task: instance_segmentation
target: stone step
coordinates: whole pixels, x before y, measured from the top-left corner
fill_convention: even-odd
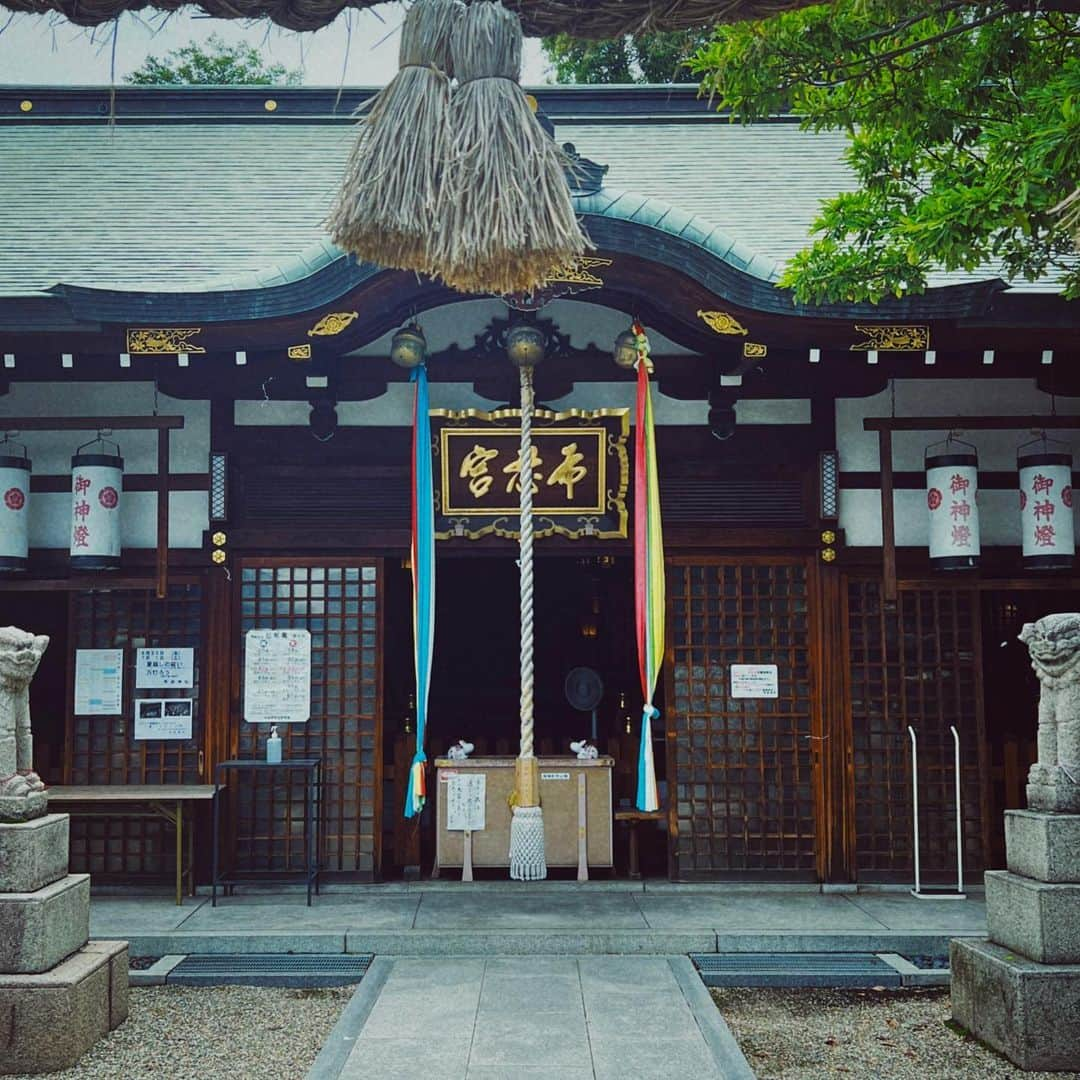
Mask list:
[[[128,954],[125,942],[89,942],[48,972],[32,974],[0,974],[0,1016],[4,1016],[5,1040],[0,1058],[0,1075],[52,1072],[72,1067],[93,1044],[128,1018]]]
[[[68,871],[69,814],[49,814],[31,821],[19,823],[0,823],[0,893],[32,893],[63,878]]]
[[[950,961],[952,973],[951,990],[952,1016],[962,1027],[1003,1054],[1024,1070],[1080,1071],[1080,965],[1044,965],[1027,960],[992,942],[972,939],[952,942]]]
[[[0,973],[27,974],[46,972],[85,945],[89,937],[90,878],[85,874],[68,874],[59,880],[32,892],[0,894]]]
[[[1048,813],[1025,810],[1008,810],[1004,812],[1007,869],[1016,874],[1048,883],[1080,883],[1080,815]]]
[[[1080,884],[1049,884],[1006,871],[987,871],[985,877],[988,934],[991,940],[1027,958],[1043,964],[1080,964]]]

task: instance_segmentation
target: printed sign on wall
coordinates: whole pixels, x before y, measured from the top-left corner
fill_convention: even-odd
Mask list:
[[[244,718],[247,722],[268,724],[303,723],[310,719],[311,677],[311,636],[307,630],[289,629],[254,629],[247,632],[245,642]]]
[[[74,715],[119,715],[122,710],[123,672],[123,649],[77,649],[74,696]]]
[[[447,829],[453,831],[479,831],[485,828],[486,777],[481,773],[461,773],[450,778],[447,789]]]
[[[194,648],[138,648],[137,652],[136,675],[136,689],[150,689],[192,688],[194,684]]]
[[[731,698],[772,699],[778,698],[778,665],[742,665],[734,664],[730,666],[731,678]]]
[[[135,702],[134,740],[191,740],[193,731],[193,699],[140,699]]]

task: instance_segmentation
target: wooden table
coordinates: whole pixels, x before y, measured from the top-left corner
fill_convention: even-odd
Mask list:
[[[629,832],[628,845],[628,875],[630,879],[637,880],[641,879],[637,826],[641,821],[653,821],[666,819],[669,813],[664,807],[654,811],[643,811],[635,809],[619,810],[614,813],[615,822],[626,824]]]
[[[176,839],[175,860],[176,905],[183,903],[183,879],[188,876],[190,892],[194,895],[194,828],[188,828],[188,868],[184,870],[184,804],[214,800],[215,785],[149,784],[127,785],[87,785],[53,786],[48,788],[50,809],[64,807],[70,812],[85,816],[142,818],[147,817],[162,818],[174,826]],[[147,813],[136,808],[143,805],[150,809]]]

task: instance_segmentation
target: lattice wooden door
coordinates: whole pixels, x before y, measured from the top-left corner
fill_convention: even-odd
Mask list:
[[[916,730],[919,753],[920,842],[922,870],[928,877],[955,880],[956,861],[954,741],[949,726],[956,726],[961,741],[963,820],[965,867],[975,872],[984,866],[981,756],[984,751],[981,676],[980,606],[976,591],[958,589],[900,588],[896,612],[885,611],[879,581],[851,580],[848,586],[848,627],[854,778],[856,868],[862,879],[910,880],[913,870],[912,785],[909,725]]]
[[[310,630],[312,651],[311,719],[305,724],[284,725],[281,731],[285,756],[322,758],[324,813],[323,869],[370,878],[378,874],[382,770],[382,568],[379,560],[349,559],[243,559],[239,574],[241,640],[235,677],[242,706],[243,637],[249,629],[292,628]],[[303,864],[302,786],[270,781],[248,772],[234,802],[239,848],[238,869],[297,869]],[[265,756],[266,727],[245,724],[240,707],[237,740],[240,758]]]
[[[814,740],[819,734],[813,706],[808,568],[805,558],[673,560],[669,568],[668,767],[671,802],[671,876],[682,880],[769,874],[812,879],[816,873],[817,765]],[[777,664],[779,696],[775,699],[748,699],[731,697],[731,664]]]
[[[115,590],[72,594],[70,602],[71,642],[69,673],[65,782],[72,784],[202,784],[203,711],[199,687],[203,640],[202,593],[199,583],[172,584],[165,599],[158,599],[149,591]],[[166,876],[172,872],[174,853],[171,839],[163,835],[164,824],[156,819],[129,819],[76,815],[71,822],[71,869],[103,875]],[[133,726],[136,649],[143,647],[187,647],[195,650],[193,689],[140,691],[138,697],[175,697],[195,699],[191,740],[135,741]],[[74,649],[124,649],[123,711],[117,716],[74,716]]]

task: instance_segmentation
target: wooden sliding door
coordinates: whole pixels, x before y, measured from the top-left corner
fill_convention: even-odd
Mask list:
[[[669,862],[672,877],[684,880],[736,877],[814,879],[816,862],[819,712],[815,706],[810,602],[812,562],[805,557],[671,559],[668,572],[669,624],[667,715],[670,822]],[[732,695],[732,664],[777,665],[777,698],[737,698]]]
[[[250,629],[306,629],[311,633],[312,659],[311,718],[306,724],[284,725],[280,730],[285,756],[322,758],[324,786],[323,868],[369,879],[378,875],[382,782],[382,658],[383,576],[380,559],[268,558],[239,561],[239,639],[235,652],[236,742],[239,758],[264,757],[267,728],[244,723],[242,716],[244,637]],[[302,786],[248,772],[233,802],[239,839],[238,867],[244,869],[297,869],[303,864]]]

